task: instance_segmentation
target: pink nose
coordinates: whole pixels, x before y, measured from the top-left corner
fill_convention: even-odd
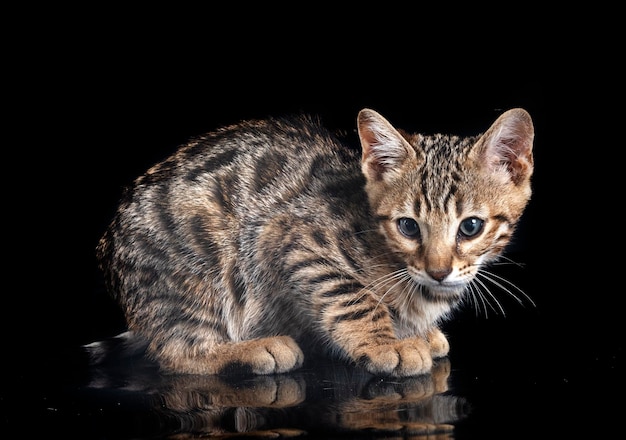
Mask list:
[[[443,269],[428,269],[427,272],[433,279],[439,282],[443,281],[451,272],[453,270],[450,268],[445,268]]]

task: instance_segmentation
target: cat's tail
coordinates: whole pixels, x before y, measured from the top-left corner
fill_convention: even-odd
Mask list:
[[[159,375],[155,374],[158,370],[157,364],[146,357],[147,340],[130,331],[126,331],[116,336],[90,343],[82,346],[88,361],[90,378],[88,387],[102,389],[107,388],[122,389],[130,391],[151,390],[158,381]]]
[[[93,342],[82,346],[86,353],[91,366],[100,366],[108,364],[119,364],[121,361],[142,358],[145,354],[148,343],[148,341],[131,331],[126,331],[113,337],[98,341]]]

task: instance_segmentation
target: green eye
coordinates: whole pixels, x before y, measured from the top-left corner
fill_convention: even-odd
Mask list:
[[[476,217],[471,217],[462,221],[459,227],[459,232],[461,236],[466,237],[471,237],[475,236],[481,232],[483,228],[484,224],[484,220],[480,219]]]
[[[418,224],[414,219],[408,218],[400,218],[397,223],[399,231],[405,236],[409,238],[419,238],[420,234],[420,230]]]

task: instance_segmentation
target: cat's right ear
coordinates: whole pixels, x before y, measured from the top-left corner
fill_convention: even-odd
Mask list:
[[[416,159],[416,152],[401,134],[383,117],[375,111],[367,108],[360,111],[357,118],[358,132],[362,148],[362,170],[366,178],[371,181],[391,181],[395,175],[400,174],[405,164]]]

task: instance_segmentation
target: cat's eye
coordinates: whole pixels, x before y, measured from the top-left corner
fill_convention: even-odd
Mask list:
[[[420,232],[419,226],[415,220],[411,218],[400,218],[397,223],[398,224],[398,228],[402,234],[409,238],[419,238]]]
[[[483,228],[484,224],[484,220],[480,219],[476,217],[470,217],[463,220],[459,227],[459,233],[464,237],[472,237],[480,233]]]

